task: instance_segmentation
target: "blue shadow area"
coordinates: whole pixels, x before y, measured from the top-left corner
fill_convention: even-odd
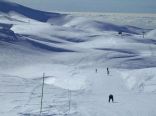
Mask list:
[[[42,22],[46,22],[48,19],[53,18],[60,18],[66,16],[58,13],[43,12],[43,11],[36,10],[29,8],[26,7],[18,4],[9,2],[2,0],[0,2],[0,11],[6,13],[10,13],[8,12],[13,11],[23,15],[32,19],[34,19]]]

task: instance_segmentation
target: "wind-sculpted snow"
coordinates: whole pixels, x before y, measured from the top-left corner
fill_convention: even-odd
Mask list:
[[[10,29],[12,26],[12,24],[10,24],[0,23],[0,29]]]
[[[35,47],[43,49],[50,51],[57,52],[74,52],[74,51],[62,48],[51,46],[45,44],[37,41],[29,40],[30,39],[26,40]]]
[[[131,50],[118,49],[106,48],[99,48],[99,50],[103,50],[108,51],[117,52],[121,53],[120,52],[122,53],[129,54],[134,54],[136,53],[129,51]],[[98,48],[97,47],[97,49],[98,49]]]
[[[126,26],[120,26],[108,23],[104,23],[97,21],[93,23],[90,24],[92,25],[93,24],[94,27],[102,31],[109,31],[124,32],[134,34],[140,34],[141,33],[143,29],[134,27]]]
[[[43,11],[36,10],[22,6],[18,4],[10,2],[7,2],[3,0],[1,0],[0,3],[0,12],[7,13],[11,12],[15,12],[30,18],[33,19],[44,22],[48,21],[50,18],[55,18],[57,19],[62,18],[65,16],[58,13],[43,12]]]
[[[0,24],[0,40],[7,41],[13,41],[18,40],[18,39],[13,31],[9,29],[13,26],[12,25],[6,24]]]
[[[156,116],[155,106],[156,102],[156,35],[156,31],[151,29],[141,28],[134,25],[132,27],[130,23],[122,25],[104,22],[95,18],[67,15],[63,15],[56,13],[49,13],[31,9],[14,3],[4,1],[0,1],[0,103],[2,104],[0,108],[0,115],[5,116],[78,116]],[[43,108],[40,115],[42,85],[44,72],[44,77]],[[108,97],[110,94],[114,94],[114,103],[108,103]],[[143,22],[138,22],[144,25],[144,20]]]
[[[111,31],[120,32],[124,32],[134,34],[140,34],[144,31],[142,30],[144,29],[136,27],[132,26],[123,26],[115,25],[110,23],[106,23],[98,21],[92,20],[88,20],[84,18],[81,18],[77,17],[79,18],[74,18],[65,24],[64,26],[69,27],[71,27],[81,29],[87,29],[97,31]]]

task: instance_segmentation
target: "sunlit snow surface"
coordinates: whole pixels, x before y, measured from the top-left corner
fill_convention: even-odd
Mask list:
[[[45,73],[45,80],[42,116],[156,116],[155,106],[156,102],[156,30],[156,14],[115,14],[75,13],[68,13],[65,15],[52,13],[52,14],[32,10],[22,6],[6,2],[0,2],[5,7],[0,7],[0,90],[0,115],[5,116],[40,116],[40,109],[42,77],[43,73]],[[37,20],[36,14],[31,17],[31,15],[23,13],[25,10],[31,14],[40,12],[43,17]],[[108,95],[113,93],[115,101],[114,103],[108,103]],[[71,96],[71,107],[69,112],[69,99]],[[109,67],[110,74],[108,76],[106,67]],[[117,34],[122,31],[122,35]],[[5,8],[11,8],[11,11]],[[144,39],[143,36],[143,32],[145,32]]]

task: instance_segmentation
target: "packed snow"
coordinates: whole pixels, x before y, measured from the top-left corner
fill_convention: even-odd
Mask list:
[[[45,12],[31,9],[11,2],[0,1],[0,104],[0,115],[5,116],[90,116],[156,116],[155,106],[156,102],[156,19],[156,15],[154,14],[149,15],[145,14],[120,14],[118,18],[118,14],[105,14],[65,13],[67,14]],[[40,113],[41,101],[41,96],[43,80],[43,73],[44,75],[44,81],[43,108]],[[108,100],[110,94],[114,94],[114,102],[109,104]],[[124,22],[119,23],[120,19]]]

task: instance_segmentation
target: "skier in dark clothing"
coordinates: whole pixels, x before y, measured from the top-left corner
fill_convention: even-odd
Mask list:
[[[97,74],[97,70],[96,68],[96,72]]]
[[[111,100],[113,104],[114,101],[114,98],[112,94],[110,94],[109,97],[109,104]]]
[[[123,35],[121,30],[120,32],[119,30],[118,34],[121,35],[122,38],[124,37],[122,35]]]
[[[109,73],[109,68],[107,66],[107,75],[109,75],[110,71]]]
[[[122,31],[119,31],[118,34],[121,35],[122,35]]]

